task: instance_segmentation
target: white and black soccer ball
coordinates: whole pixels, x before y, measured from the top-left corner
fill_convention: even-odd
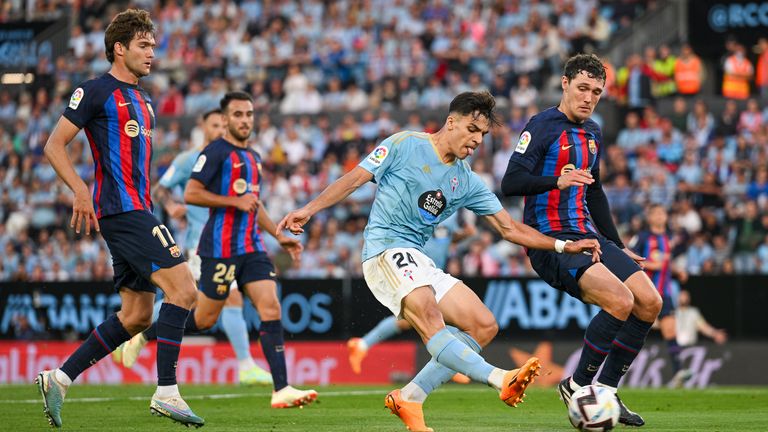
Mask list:
[[[620,414],[620,408],[614,393],[605,387],[593,385],[589,385],[580,388],[572,394],[568,409],[570,422],[576,428],[582,431],[607,431],[613,429],[618,422]]]

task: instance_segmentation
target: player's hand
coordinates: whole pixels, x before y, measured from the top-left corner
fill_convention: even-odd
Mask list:
[[[290,256],[294,262],[299,261],[301,257],[301,253],[303,250],[303,246],[299,240],[299,239],[294,238],[279,234],[276,238],[279,243],[284,250],[289,253]]]
[[[638,255],[629,249],[624,247],[623,251],[639,265],[641,269],[644,269],[644,265],[643,261],[645,261],[647,257],[643,257]]]
[[[594,179],[590,172],[585,170],[577,169],[573,169],[562,175],[558,177],[557,184],[558,189],[562,190],[572,186],[578,186],[589,185],[594,183]]]
[[[311,214],[303,208],[291,212],[284,217],[279,223],[277,227],[277,232],[279,233],[286,229],[296,235],[300,234],[304,232],[303,226],[309,221]]]
[[[166,204],[165,209],[169,216],[174,219],[181,219],[187,214],[187,209],[185,205],[181,204],[171,201]]]
[[[92,222],[96,232],[100,231],[99,223],[94,210],[92,199],[86,186],[84,189],[75,192],[73,206],[73,214],[70,223],[70,227],[75,229],[76,233],[80,234],[81,230],[81,225],[84,224],[85,228],[85,234],[90,236],[91,228],[91,224]]]
[[[592,262],[596,263],[600,261],[600,256],[602,253],[598,240],[594,239],[584,239],[573,242],[566,242],[564,249],[564,253],[575,254],[584,253],[592,256]]]
[[[259,205],[259,200],[254,194],[248,193],[241,196],[237,197],[237,201],[235,207],[240,210],[248,213],[256,211]]]
[[[718,329],[714,333],[713,337],[714,341],[718,344],[724,344],[727,340],[727,333],[724,331],[726,330]]]

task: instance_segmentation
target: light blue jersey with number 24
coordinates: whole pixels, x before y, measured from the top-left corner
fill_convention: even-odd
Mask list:
[[[468,163],[458,159],[449,164],[442,162],[428,134],[419,132],[406,131],[390,136],[381,143],[358,165],[373,174],[378,187],[364,235],[363,262],[391,248],[415,248],[424,253],[424,246],[438,224],[464,206],[478,215],[492,215],[502,210],[502,206],[498,199],[471,169]]]

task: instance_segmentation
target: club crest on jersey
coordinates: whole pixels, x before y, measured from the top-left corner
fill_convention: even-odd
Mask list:
[[[575,165],[573,164],[566,164],[561,170],[560,176],[561,175],[563,175],[575,169]]]
[[[597,148],[597,147],[596,143],[594,139],[589,139],[588,142],[588,146],[590,153],[595,154],[596,154]]]
[[[137,121],[132,119],[128,121],[127,121],[124,127],[124,130],[125,134],[132,138],[138,136],[140,131],[140,127]]]
[[[235,181],[232,187],[234,192],[238,194],[239,195],[245,193],[248,185],[245,179],[240,178],[236,180]]]
[[[451,187],[452,192],[456,192],[455,191],[458,186],[459,182],[457,177],[453,177],[450,181]]]
[[[427,191],[420,196],[418,200],[419,211],[422,217],[428,222],[434,222],[445,209],[447,205],[447,201],[442,191],[440,189],[435,191]]]
[[[367,158],[369,162],[377,166],[379,166],[384,161],[388,154],[388,149],[384,146],[379,146],[375,148]]]
[[[181,252],[179,247],[176,245],[169,247],[169,251],[172,257],[177,258],[181,256]]]
[[[84,94],[84,90],[82,88],[78,87],[73,93],[71,96],[69,104],[69,108],[75,110],[78,108],[79,104],[83,98]]]
[[[532,137],[529,131],[524,131],[521,135],[514,152],[521,153],[525,153],[526,150],[531,141]]]

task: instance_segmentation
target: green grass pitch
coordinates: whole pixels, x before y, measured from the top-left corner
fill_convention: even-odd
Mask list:
[[[257,387],[215,386],[189,386],[181,386],[185,398],[196,413],[205,418],[207,423],[201,431],[269,431],[280,432],[303,431],[319,432],[328,431],[406,431],[401,422],[383,407],[384,396],[393,387],[337,386],[317,388],[320,393],[318,402],[303,409],[272,410],[269,406],[270,389]],[[726,387],[699,390],[642,389],[622,391],[622,398],[629,407],[645,416],[646,424],[642,431],[768,431],[768,387]],[[438,432],[513,431],[571,431],[565,408],[553,388],[530,388],[525,403],[515,410],[504,405],[489,388],[478,385],[464,386],[449,384],[432,394],[425,407],[426,423]],[[180,431],[184,426],[149,415],[149,398],[155,389],[150,386],[75,386],[70,389],[62,413],[65,431]],[[35,385],[0,386],[0,430],[16,432],[34,430],[45,430],[48,426],[42,411],[42,404]]]

